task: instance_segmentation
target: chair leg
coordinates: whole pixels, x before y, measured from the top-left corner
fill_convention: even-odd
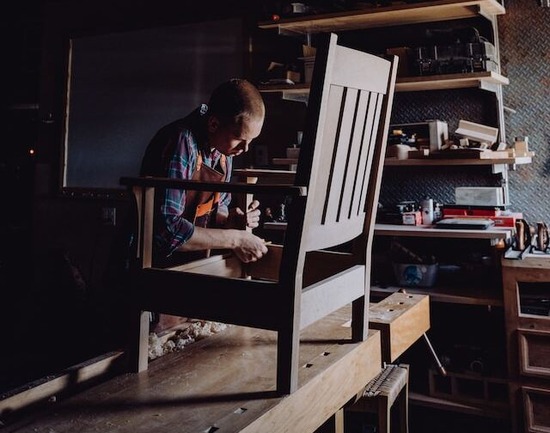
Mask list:
[[[378,395],[378,433],[390,433],[391,425],[391,407],[388,399],[386,396],[382,396]]]
[[[398,397],[399,410],[400,414],[400,433],[408,433],[409,429],[408,428],[408,382],[401,391]]]
[[[279,331],[277,339],[277,392],[280,394],[289,394],[294,392],[298,387],[299,353],[299,330],[297,327],[293,330],[289,331]]]
[[[140,311],[138,321],[137,337],[135,344],[134,352],[132,355],[135,372],[141,372],[147,370],[148,366],[148,351],[151,313],[146,311]]]
[[[352,341],[357,342],[366,340],[368,333],[368,296],[364,296],[357,299],[352,302],[352,321],[351,328],[352,334]]]

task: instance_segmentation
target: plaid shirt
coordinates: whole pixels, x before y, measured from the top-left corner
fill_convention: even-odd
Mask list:
[[[202,117],[206,114],[207,106],[203,105],[183,119],[178,120],[162,128],[155,136],[149,144],[142,163],[141,176],[145,175],[191,180],[197,165],[197,158],[200,151],[204,165],[214,168],[222,155],[218,150],[210,151],[207,145],[204,122]],[[190,239],[194,231],[194,224],[184,217],[186,202],[186,191],[170,189],[158,198],[162,201],[155,207],[161,212],[156,214],[155,238],[159,253],[165,256],[169,256],[180,246]],[[231,195],[227,193],[221,193],[217,211],[226,212],[231,199]],[[225,181],[229,182],[232,165],[232,157],[226,157],[227,173]]]

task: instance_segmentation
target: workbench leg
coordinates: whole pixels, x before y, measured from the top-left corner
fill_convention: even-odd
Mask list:
[[[334,419],[334,432],[337,433],[344,433],[344,409],[342,408],[336,412],[333,417]]]
[[[408,433],[409,430],[408,427],[408,381],[403,390],[402,389],[398,398],[398,402],[400,421],[400,433]]]
[[[379,433],[390,433],[391,419],[391,407],[389,403],[389,399],[385,396],[378,396],[378,423]]]

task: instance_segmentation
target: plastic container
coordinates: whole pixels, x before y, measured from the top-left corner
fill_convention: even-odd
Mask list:
[[[410,287],[429,287],[433,286],[436,280],[438,271],[438,264],[410,264],[394,263],[393,266],[394,274],[398,285]]]

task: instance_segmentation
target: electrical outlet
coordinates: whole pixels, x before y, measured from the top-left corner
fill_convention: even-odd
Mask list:
[[[116,224],[116,208],[114,207],[103,207],[102,209],[101,218],[102,224],[108,226],[115,226]]]

